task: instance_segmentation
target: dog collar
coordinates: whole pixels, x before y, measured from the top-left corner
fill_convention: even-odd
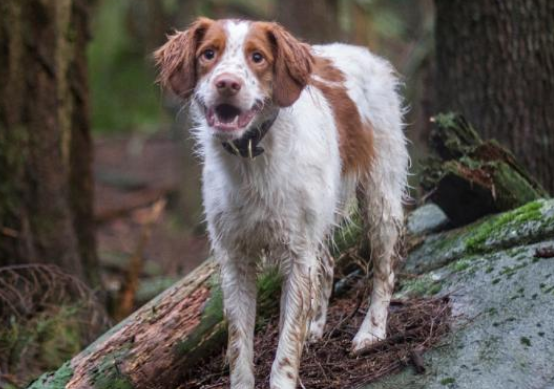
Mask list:
[[[223,142],[222,145],[225,150],[233,155],[240,156],[244,158],[253,159],[261,154],[265,151],[263,147],[258,145],[274,123],[278,115],[278,110],[269,120],[265,121],[258,126],[246,132],[240,139],[228,142]]]

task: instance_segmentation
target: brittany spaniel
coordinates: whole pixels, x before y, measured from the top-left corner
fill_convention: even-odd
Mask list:
[[[333,278],[333,261],[325,247],[334,229],[348,217],[357,201],[370,240],[374,273],[368,313],[352,343],[352,351],[356,353],[385,338],[388,309],[394,282],[393,259],[403,217],[402,201],[406,185],[408,156],[403,129],[403,111],[394,69],[387,61],[371,53],[365,48],[342,44],[311,46],[298,40],[277,23],[199,18],[185,31],[175,33],[155,54],[160,73],[160,82],[184,100],[190,100],[191,113],[196,125],[193,129],[203,161],[203,201],[213,253],[220,263],[225,315],[228,323],[228,358],[230,365],[231,389],[254,389],[253,343],[256,311],[256,279],[259,260],[263,258],[277,263],[284,276],[280,315],[280,337],[270,377],[270,388],[296,388],[301,357],[306,338],[313,341],[322,337]]]

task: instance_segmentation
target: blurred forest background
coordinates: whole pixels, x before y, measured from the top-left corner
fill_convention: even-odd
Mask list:
[[[365,46],[390,60],[402,76],[408,113],[406,133],[411,142],[413,197],[419,202],[418,170],[426,155],[431,116],[440,111],[454,110],[463,112],[485,138],[494,137],[511,149],[551,192],[554,187],[553,81],[554,15],[550,1],[485,1],[468,4],[460,0],[104,0],[27,1],[3,0],[0,6],[0,310],[0,387],[19,387],[43,371],[57,367],[105,330],[110,323],[120,320],[198,265],[208,254],[201,209],[199,168],[186,127],[186,114],[174,98],[159,91],[151,54],[174,29],[184,29],[197,16],[276,20],[309,43],[347,42]],[[16,282],[18,290],[8,289]]]

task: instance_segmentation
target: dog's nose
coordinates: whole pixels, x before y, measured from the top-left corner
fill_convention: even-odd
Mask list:
[[[215,79],[215,85],[219,93],[226,96],[231,96],[237,94],[240,90],[242,86],[242,81],[238,77],[228,74],[222,74]]]

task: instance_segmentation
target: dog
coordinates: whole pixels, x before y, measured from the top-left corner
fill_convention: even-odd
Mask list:
[[[398,90],[399,82],[392,65],[364,48],[343,44],[309,45],[298,40],[277,23],[199,18],[185,31],[177,31],[155,54],[161,84],[185,101],[189,101],[199,153],[203,159],[202,194],[212,251],[220,264],[225,317],[228,324],[228,349],[231,389],[254,389],[253,343],[256,311],[256,278],[260,257],[277,263],[283,275],[280,315],[280,337],[270,376],[270,388],[289,389],[297,386],[301,356],[306,340],[316,341],[323,336],[328,301],[333,285],[333,261],[326,247],[334,229],[348,218],[357,202],[369,238],[374,273],[368,313],[352,342],[352,351],[357,354],[374,343],[385,339],[388,308],[394,284],[393,259],[403,220],[403,204],[409,160],[403,129],[403,106]]]

